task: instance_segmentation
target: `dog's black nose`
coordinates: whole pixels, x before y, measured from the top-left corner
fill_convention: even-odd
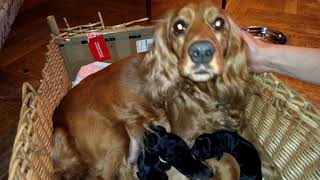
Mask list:
[[[194,63],[201,63],[205,64],[210,62],[211,61],[213,56],[215,52],[215,49],[212,44],[208,41],[201,41],[193,43],[191,46],[190,46],[188,51],[189,55]]]

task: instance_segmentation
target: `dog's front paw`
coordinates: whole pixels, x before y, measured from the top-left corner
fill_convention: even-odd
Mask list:
[[[277,167],[273,162],[263,161],[262,164],[262,171],[263,177],[264,177],[268,180],[277,180],[281,179],[281,175],[280,172],[279,172]]]
[[[195,170],[194,170],[192,175],[189,177],[193,180],[207,180],[214,176],[214,174],[210,168],[206,167],[204,168],[195,168]]]

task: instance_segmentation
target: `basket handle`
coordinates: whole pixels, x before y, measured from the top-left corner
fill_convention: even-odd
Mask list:
[[[33,87],[29,82],[24,82],[22,86],[22,100],[24,100],[27,95],[27,94],[31,93],[35,96],[36,95],[36,91]]]

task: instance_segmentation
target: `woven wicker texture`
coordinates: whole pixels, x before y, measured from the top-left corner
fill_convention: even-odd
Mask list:
[[[320,115],[319,111],[298,94],[288,88],[270,73],[258,76],[254,76],[250,91],[249,103],[244,116],[250,123],[255,132],[258,137],[260,142],[278,167],[282,175],[283,179],[292,180],[310,179],[313,180],[320,179]],[[19,124],[17,133],[14,144],[9,171],[9,179],[52,179],[52,162],[50,158],[52,131],[53,130],[51,117],[54,109],[70,87],[68,77],[63,60],[57,45],[54,41],[51,41],[48,46],[47,62],[43,71],[41,85],[37,91],[32,88],[32,86],[26,83],[23,86],[23,97]],[[72,36],[73,30],[67,29],[61,36]],[[75,28],[76,34],[82,33],[83,29],[89,30],[82,27]],[[100,27],[104,24],[96,24]]]
[[[245,117],[250,120],[251,125],[264,148],[272,158],[281,172],[283,179],[293,180],[294,179],[300,180],[305,179],[311,180],[320,179],[320,115],[319,111],[309,103],[301,96],[288,88],[275,77],[269,73],[264,75],[255,77],[255,82],[251,89],[249,104],[245,113]]]
[[[78,35],[82,35],[88,33],[106,31],[110,31],[118,29],[122,29],[126,27],[134,24],[143,22],[148,20],[148,18],[144,18],[136,20],[131,21],[129,22],[111,26],[105,26],[104,23],[103,19],[100,12],[98,12],[98,16],[100,21],[95,23],[90,24],[80,25],[72,27],[70,27],[68,22],[66,18],[64,18],[64,22],[65,22],[67,28],[62,29],[58,29],[59,33],[57,37],[55,38],[62,38],[60,37],[68,38],[66,37],[71,38]],[[51,28],[50,26],[51,30],[54,30]]]
[[[64,62],[57,45],[51,42],[48,46],[47,61],[43,70],[41,84],[37,91],[28,83],[24,83],[22,90],[22,104],[18,128],[14,143],[12,155],[9,168],[9,179],[51,179],[53,171],[52,162],[50,158],[50,154],[52,147],[52,119],[51,119],[54,109],[70,87],[67,73],[65,69]]]

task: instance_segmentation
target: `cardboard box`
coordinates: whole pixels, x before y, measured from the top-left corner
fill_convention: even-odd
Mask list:
[[[123,58],[137,53],[144,52],[150,49],[152,45],[153,41],[153,36],[154,26],[133,26],[129,27],[125,27],[108,29],[98,32],[98,34],[102,34],[106,44],[112,58],[104,61],[108,63],[111,63]],[[61,37],[56,39],[56,41],[59,45],[60,50],[64,58],[70,81],[71,82],[75,82],[77,74],[81,67],[90,63],[95,62],[92,54],[88,46],[90,39],[90,33],[84,33],[68,37]]]

